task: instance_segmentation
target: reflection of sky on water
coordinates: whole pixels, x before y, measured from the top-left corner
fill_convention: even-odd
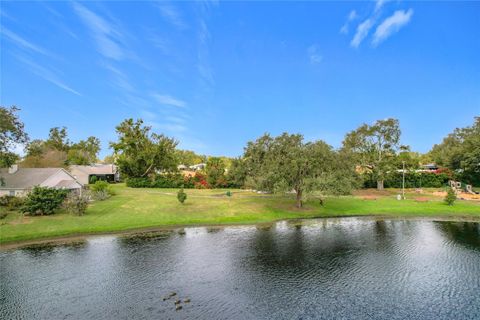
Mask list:
[[[0,253],[1,309],[2,318],[95,318],[99,319],[142,318],[242,319],[257,318],[280,319],[303,318],[393,319],[410,318],[433,319],[464,319],[480,317],[480,229],[478,223],[460,223],[398,220],[388,221],[358,218],[282,222],[258,226],[210,227],[186,228],[181,232],[165,232],[142,237],[122,236],[106,236],[89,238],[85,244],[13,251]],[[193,300],[180,312],[175,312],[173,301],[161,299],[173,290],[181,300],[187,297]]]

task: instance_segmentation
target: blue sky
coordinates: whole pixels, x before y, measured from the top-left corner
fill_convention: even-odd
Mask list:
[[[308,139],[323,139],[337,148],[346,133],[362,124],[389,117],[399,118],[403,130],[402,141],[416,151],[425,152],[455,128],[469,125],[480,112],[480,2],[467,1],[285,2],[7,2],[1,1],[1,104],[21,106],[21,117],[31,138],[46,138],[50,127],[66,126],[73,141],[94,135],[102,139],[102,157],[108,153],[108,142],[116,138],[114,127],[127,117],[142,118],[155,130],[177,138],[181,147],[205,154],[235,156],[240,155],[246,143],[264,133],[300,132]]]

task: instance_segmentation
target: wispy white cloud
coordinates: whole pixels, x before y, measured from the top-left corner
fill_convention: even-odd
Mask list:
[[[353,38],[350,43],[351,47],[358,48],[362,41],[367,37],[370,30],[373,26],[374,22],[372,18],[368,18],[357,26],[357,29],[355,34]]]
[[[173,97],[169,95],[156,93],[152,93],[151,96],[160,104],[178,107],[182,108],[186,107],[187,103],[179,99]]]
[[[392,15],[388,17],[377,27],[375,32],[373,36],[372,44],[375,46],[381,42],[385,40],[394,33],[398,32],[401,28],[409,23],[413,15],[413,10],[409,9],[408,11],[400,10],[395,11]]]
[[[9,40],[14,43],[18,46],[47,56],[51,56],[53,55],[43,48],[28,41],[22,37],[15,33],[2,26],[1,31],[2,34]]]
[[[164,118],[166,119],[166,120],[170,122],[180,124],[184,124],[186,123],[186,119],[178,116],[168,116]]]
[[[348,34],[349,30],[349,26],[351,21],[355,20],[358,16],[357,12],[355,10],[351,10],[347,18],[347,20],[341,28],[340,31],[340,33],[344,34]]]
[[[215,85],[214,74],[210,64],[210,53],[209,48],[210,34],[206,20],[206,17],[202,17],[199,21],[199,25],[197,37],[198,39],[197,67],[203,87],[208,90],[209,90]],[[202,10],[204,10],[209,7],[202,7]],[[202,15],[206,16],[207,12]]]
[[[210,63],[210,41],[211,37],[210,35],[210,31],[208,27],[207,21],[211,7],[204,3],[200,3],[200,16],[197,37],[198,41],[197,58],[197,69],[200,76],[201,83],[203,87],[206,91],[210,91],[215,85],[215,79],[214,72]]]
[[[121,89],[126,91],[129,92],[133,92],[135,91],[134,87],[130,82],[128,77],[124,72],[110,64],[106,63],[102,65],[105,69],[109,71],[113,77],[113,81],[115,85]]]
[[[353,10],[349,13],[348,18],[348,20],[351,21],[357,18],[358,16],[358,15],[355,10]]]
[[[146,110],[142,110],[141,109],[140,114],[143,119],[150,121],[148,120],[154,120],[156,118],[156,114],[150,111]]]
[[[376,0],[375,4],[375,8],[374,11],[377,12],[381,9],[388,0]]]
[[[180,124],[172,123],[156,123],[155,127],[158,129],[168,131],[166,132],[175,133],[185,132],[189,129],[185,126]]]
[[[144,119],[146,124],[157,130],[165,131],[170,134],[175,134],[182,133],[188,131],[188,129],[185,124],[185,120],[181,118],[172,116],[168,116],[158,120],[157,114],[148,110],[140,110],[140,116]]]
[[[155,47],[160,50],[161,53],[164,54],[169,54],[171,51],[171,45],[169,40],[163,37],[161,37],[157,35],[152,32],[152,35],[148,38],[153,45]]]
[[[78,3],[73,3],[74,10],[87,27],[89,28],[96,42],[99,52],[105,57],[116,60],[122,60],[126,57],[122,44],[121,38],[122,36],[120,32],[109,22],[84,6]]]
[[[53,15],[59,18],[63,18],[63,15],[58,11],[54,9],[46,2],[40,2],[38,3],[42,6]]]
[[[117,98],[116,100],[121,104],[128,108],[129,110],[134,109],[149,108],[152,104],[152,102],[137,95],[130,92],[121,92],[123,93],[122,98],[118,97]]]
[[[307,52],[309,59],[310,63],[314,65],[318,64],[323,60],[323,56],[319,53],[319,50],[318,45],[314,44],[315,45],[311,45],[307,50]]]
[[[51,83],[62,89],[77,95],[80,96],[82,95],[79,92],[75,90],[68,85],[62,80],[60,78],[56,73],[51,70],[44,67],[28,59],[17,56],[17,59],[27,65],[29,70],[38,76]]]
[[[17,22],[18,20],[10,15],[6,12],[5,11],[3,8],[0,8],[0,17],[2,17],[8,19],[12,21]]]
[[[188,27],[186,23],[183,19],[179,11],[173,6],[166,4],[162,4],[158,6],[158,7],[163,18],[169,22],[171,24],[180,29],[184,29]]]
[[[372,43],[375,46],[382,41],[389,37],[393,33],[397,32],[400,28],[409,22],[413,13],[412,8],[406,12],[402,10],[395,11],[393,15],[385,19],[381,24],[377,26],[376,30],[373,36]],[[383,10],[382,9],[389,0],[375,0],[375,5],[370,15],[357,25],[356,31],[349,45],[354,48],[358,48],[363,41],[369,36],[370,31],[378,22]],[[359,17],[353,9],[349,15],[346,23],[341,28],[340,32],[346,34],[348,33],[349,22]]]

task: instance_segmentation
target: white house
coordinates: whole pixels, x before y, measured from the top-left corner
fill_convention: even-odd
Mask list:
[[[201,163],[199,164],[193,165],[189,167],[191,170],[196,171],[204,170],[206,168],[206,164],[205,163]]]
[[[94,177],[98,180],[104,180],[110,182],[119,182],[119,173],[117,167],[113,164],[93,164],[91,165],[71,165],[69,168],[70,173],[81,183],[85,185],[90,183],[90,178]]]
[[[38,186],[62,189],[68,189],[81,193],[83,185],[68,172],[62,168],[20,168],[16,165],[11,166],[13,167],[0,169],[0,196],[6,195],[17,196],[25,196],[33,187]]]

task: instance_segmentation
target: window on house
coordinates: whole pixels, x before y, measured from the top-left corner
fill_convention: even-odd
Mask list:
[[[15,196],[15,191],[14,190],[10,190],[9,193],[10,196]]]

